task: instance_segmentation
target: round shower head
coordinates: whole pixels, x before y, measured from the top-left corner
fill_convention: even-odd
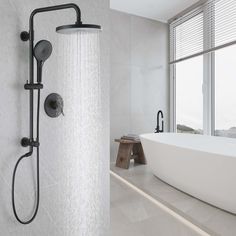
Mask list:
[[[52,45],[49,41],[45,40],[42,40],[38,42],[35,46],[34,51],[34,55],[37,61],[42,62],[42,63],[46,61],[50,56],[52,52]]]
[[[99,31],[101,30],[101,26],[92,24],[74,24],[70,25],[65,25],[57,27],[56,30],[57,33],[68,34],[74,33],[80,31]]]

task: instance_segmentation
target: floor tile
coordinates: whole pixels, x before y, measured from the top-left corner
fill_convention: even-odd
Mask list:
[[[122,236],[120,235],[129,236],[183,236],[195,236],[199,235],[191,229],[183,224],[172,216],[167,213],[155,205],[147,199],[120,181],[115,178],[111,176],[110,187],[111,185],[111,213],[110,232],[110,236]]]
[[[130,166],[130,169],[126,170],[118,168],[113,164],[111,164],[111,170],[146,193],[151,196],[190,221],[194,224],[206,231],[212,235],[232,236],[236,234],[236,215],[227,212],[208,204],[185,193],[171,186],[154,176],[151,171],[147,165],[136,165],[132,163]]]

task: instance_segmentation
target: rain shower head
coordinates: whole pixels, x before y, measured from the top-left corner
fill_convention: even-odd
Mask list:
[[[101,30],[101,26],[92,24],[84,24],[80,23],[82,24],[77,24],[65,25],[57,27],[56,30],[57,33],[65,34],[69,34],[74,33],[80,31],[99,31]]]

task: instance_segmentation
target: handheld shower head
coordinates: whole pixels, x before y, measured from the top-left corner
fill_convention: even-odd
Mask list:
[[[40,83],[42,82],[42,68],[44,63],[50,56],[52,52],[52,45],[49,41],[45,40],[41,40],[35,45],[34,50],[34,57],[36,58],[37,62],[37,82]]]
[[[49,41],[45,40],[40,40],[35,46],[34,51],[34,55],[37,61],[45,62],[50,56],[52,52],[52,45]]]

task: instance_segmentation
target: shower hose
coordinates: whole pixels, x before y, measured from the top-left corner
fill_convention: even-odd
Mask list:
[[[29,157],[33,155],[33,147],[31,147],[31,150],[27,153],[21,156],[16,163],[15,167],[14,168],[12,180],[12,205],[14,214],[17,220],[22,224],[28,224],[32,222],[35,218],[37,214],[39,206],[40,189],[39,176],[39,146],[37,146],[36,149],[37,149],[36,156],[36,175],[37,189],[36,198],[37,196],[36,203],[36,204],[34,212],[32,216],[29,220],[25,221],[21,220],[18,215],[16,210],[15,201],[15,179],[16,173],[18,166],[23,159],[27,157]],[[37,130],[36,142],[40,143],[39,142],[39,122],[40,104],[40,89],[38,89],[38,93],[37,112],[37,123],[36,132]]]

